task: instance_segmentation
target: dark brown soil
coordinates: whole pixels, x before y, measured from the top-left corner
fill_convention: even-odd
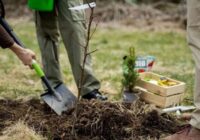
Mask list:
[[[68,140],[77,139],[109,140],[122,140],[134,138],[135,139],[145,139],[149,138],[158,139],[163,135],[174,133],[176,131],[178,124],[176,121],[176,119],[165,114],[161,115],[156,111],[149,111],[149,108],[144,103],[140,102],[131,105],[129,104],[114,103],[108,102],[86,101],[82,101],[79,103],[79,107],[77,120],[74,124],[74,110],[68,111],[70,112],[65,112],[62,116],[58,116],[46,106],[36,99],[31,100],[26,102],[21,101],[5,100],[0,100],[0,135],[2,135],[2,131],[7,127],[19,120],[25,121],[28,125],[32,127],[38,132],[51,139],[59,140],[60,139]],[[73,132],[73,131],[75,129],[76,139]]]

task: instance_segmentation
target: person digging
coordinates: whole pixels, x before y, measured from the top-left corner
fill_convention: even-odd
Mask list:
[[[183,130],[175,134],[168,137],[164,138],[164,140],[200,140],[200,1],[198,0],[188,0],[187,3],[188,14],[187,17],[188,20],[187,25],[188,23],[187,27],[188,43],[192,51],[193,56],[195,61],[196,70],[195,81],[194,102],[195,105],[197,109],[193,112],[191,116],[190,125],[186,126]]]
[[[35,20],[37,37],[41,52],[43,68],[46,75],[49,80],[51,85],[56,88],[63,84],[63,80],[61,75],[59,59],[59,30],[61,35],[61,36],[68,54],[68,56],[71,66],[74,78],[77,86],[79,86],[79,81],[81,78],[81,69],[83,69],[82,62],[83,64],[83,50],[86,43],[87,35],[86,21],[85,10],[73,11],[68,8],[83,4],[82,0],[54,0],[54,7],[52,11],[37,11],[36,9],[35,16]],[[94,75],[91,64],[91,56],[88,56],[85,64],[83,85],[81,93],[82,98],[87,99],[92,99],[107,100],[107,97],[103,96],[99,91],[100,83]]]
[[[8,48],[14,52],[21,61],[22,61],[24,65],[29,65],[27,66],[32,67],[32,60],[36,58],[35,53],[32,51],[28,49],[23,48],[16,43],[14,41],[2,26],[1,24],[0,26],[0,46],[5,49],[6,48]]]

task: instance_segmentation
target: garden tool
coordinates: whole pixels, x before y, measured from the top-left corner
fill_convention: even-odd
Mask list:
[[[45,102],[46,103],[59,115],[61,115],[63,111],[67,111],[69,109],[73,108],[75,104],[76,98],[73,93],[62,84],[55,88],[55,89],[50,85],[48,80],[45,75],[43,71],[40,67],[35,60],[33,60],[32,65],[37,74],[41,79],[46,86],[48,90],[47,92],[41,95],[41,97]]]
[[[177,118],[185,120],[190,120],[191,118],[191,114],[189,113],[182,113],[185,112],[194,110],[197,108],[194,106],[176,106],[174,107],[162,109],[162,113],[170,113],[175,112],[175,113],[177,117]]]
[[[54,89],[50,84],[48,80],[40,66],[34,59],[32,62],[32,66],[38,75],[46,86],[48,90],[47,92],[41,95],[41,97],[44,101],[46,103],[59,115],[61,115],[63,111],[67,111],[67,110],[72,108],[73,107],[76,100],[76,98],[73,93],[62,84],[57,87]],[[8,33],[14,40],[16,43],[23,47],[25,46],[20,42],[20,41],[13,31],[13,29],[12,29],[4,18],[5,17],[5,13],[4,6],[1,0],[0,1],[0,7],[1,12],[0,19],[0,23]]]
[[[196,107],[194,106],[175,106],[177,107],[166,108],[162,110],[163,113],[167,113],[179,111],[184,112],[184,111],[188,111],[196,109]]]

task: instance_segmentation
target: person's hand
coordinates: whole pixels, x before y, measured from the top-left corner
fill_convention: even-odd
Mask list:
[[[32,50],[26,49],[25,49],[18,54],[17,55],[21,61],[22,61],[24,65],[28,65],[31,69],[32,65],[32,60],[35,59],[36,59],[35,54]]]
[[[35,59],[36,59],[35,53],[32,51],[28,49],[25,49],[21,47],[15,43],[14,44],[14,45],[9,48],[18,56],[18,58],[24,63],[22,64],[27,65],[31,68],[32,66],[32,60]]]

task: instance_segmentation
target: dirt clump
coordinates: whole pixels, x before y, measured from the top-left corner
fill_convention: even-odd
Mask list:
[[[79,108],[77,111],[78,116],[77,117],[76,122],[74,122],[74,109],[69,112],[65,112],[62,116],[57,116],[54,112],[41,102],[37,99],[32,99],[32,100],[24,102],[20,100],[16,101],[10,100],[0,100],[0,135],[3,135],[2,131],[6,128],[20,120],[23,121],[36,131],[49,139],[56,139],[54,140],[62,139],[69,140],[76,139],[85,139],[104,140],[116,139],[120,140],[133,139],[142,139],[146,138],[159,139],[161,136],[169,134],[174,133],[178,127],[176,119],[165,114],[163,116],[156,111],[152,111],[149,106],[142,102],[137,102],[133,104],[125,104],[117,102],[109,102],[87,101],[84,100],[79,103]],[[75,131],[76,137],[74,135],[73,130]]]

